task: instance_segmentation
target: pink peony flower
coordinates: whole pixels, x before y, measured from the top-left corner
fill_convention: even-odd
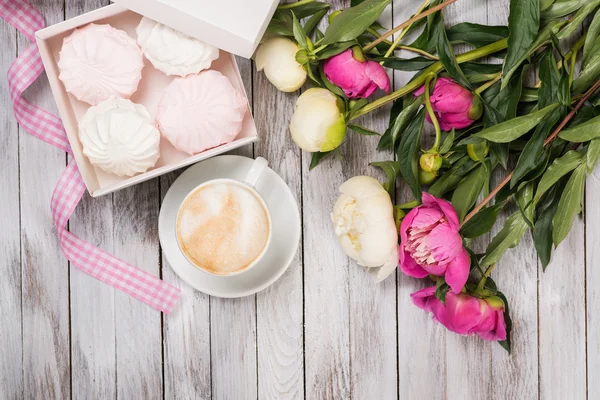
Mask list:
[[[378,62],[366,60],[359,60],[354,57],[352,48],[328,59],[324,63],[324,72],[327,78],[333,83],[341,88],[349,99],[368,98],[379,87],[387,93],[390,93],[390,80],[383,67]]]
[[[447,78],[439,78],[430,97],[433,110],[443,131],[449,131],[453,129],[461,129],[470,126],[473,122],[481,117],[482,111],[481,100],[471,92],[458,84],[454,80]],[[424,93],[424,86],[414,92],[414,96],[419,96]],[[427,120],[431,123],[431,118],[427,115]]]
[[[436,287],[429,287],[411,294],[412,299],[415,305],[424,310],[433,314],[433,318],[451,331],[463,335],[476,334],[484,340],[506,340],[506,326],[504,316],[504,305],[501,299],[494,297],[486,299],[479,299],[465,293],[456,294],[448,291],[445,300],[445,306],[435,296]]]
[[[430,275],[443,276],[454,293],[459,293],[467,281],[470,269],[470,258],[468,252],[464,249],[459,231],[459,221],[456,212],[451,204],[445,200],[439,199],[427,193],[423,193],[422,200],[423,204],[411,210],[403,219],[400,229],[401,242],[399,254],[400,268],[406,275],[417,278],[422,278]]]

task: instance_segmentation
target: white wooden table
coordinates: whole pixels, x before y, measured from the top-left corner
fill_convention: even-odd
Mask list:
[[[213,298],[195,291],[179,280],[161,254],[157,234],[157,219],[162,196],[176,177],[176,173],[97,199],[85,198],[70,222],[70,231],[183,289],[182,301],[171,315],[164,315],[72,268],[61,253],[49,211],[51,191],[66,165],[67,155],[30,136],[14,122],[5,77],[9,65],[29,42],[5,22],[0,24],[0,269],[0,399],[113,399],[208,399],[467,399],[596,399],[600,397],[600,290],[600,236],[595,232],[600,222],[600,170],[588,179],[586,220],[577,219],[569,238],[559,247],[547,272],[541,272],[530,237],[506,255],[492,275],[509,299],[514,323],[512,355],[508,355],[499,345],[446,332],[410,302],[409,294],[425,284],[398,274],[376,286],[361,269],[349,262],[336,243],[328,216],[340,184],[353,175],[366,174],[382,177],[367,163],[392,158],[391,154],[374,151],[376,138],[352,135],[342,148],[342,158],[333,158],[309,173],[310,158],[291,142],[287,129],[297,94],[279,94],[247,60],[239,60],[262,140],[239,153],[249,156],[263,156],[287,182],[303,209],[303,238],[300,250],[287,273],[271,287],[255,296],[232,300]],[[447,20],[506,25],[509,0],[460,0],[447,10]],[[109,0],[35,0],[50,25],[107,4]],[[383,17],[386,26],[406,20],[421,0],[396,0]],[[42,77],[25,95],[36,104],[57,112],[46,80]],[[388,117],[384,111],[366,118],[361,123],[383,132]],[[395,88],[404,84],[410,75],[396,73]],[[402,185],[397,192],[399,201],[410,197]]]

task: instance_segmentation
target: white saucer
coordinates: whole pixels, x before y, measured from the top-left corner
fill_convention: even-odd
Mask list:
[[[200,291],[213,296],[230,298],[247,296],[259,292],[272,284],[286,271],[298,249],[301,232],[301,221],[297,203],[289,188],[280,176],[267,167],[261,176],[255,187],[267,204],[272,217],[272,241],[262,260],[252,268],[240,274],[231,276],[217,276],[204,272],[190,263],[180,250],[176,236],[176,219],[179,206],[189,192],[201,183],[218,178],[244,179],[254,160],[246,157],[230,155],[224,155],[205,160],[189,168],[172,184],[163,201],[159,217],[159,237],[163,252],[168,262],[181,279]]]

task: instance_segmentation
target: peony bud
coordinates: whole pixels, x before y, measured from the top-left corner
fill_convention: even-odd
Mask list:
[[[256,65],[258,71],[264,70],[265,75],[270,82],[279,90],[285,92],[292,92],[298,90],[304,83],[307,77],[307,73],[302,66],[297,62],[296,57],[299,50],[298,45],[291,40],[281,37],[275,37],[267,40],[261,44],[256,53],[255,59]]]
[[[469,156],[473,161],[478,162],[483,161],[489,152],[489,144],[485,141],[480,143],[474,144],[467,144],[467,152]]]
[[[421,156],[419,161],[421,169],[426,172],[435,173],[440,169],[442,165],[443,159],[440,155],[436,154],[425,153]]]
[[[483,109],[481,99],[476,95],[461,86],[453,80],[449,78],[439,78],[436,83],[435,87],[431,96],[431,104],[442,130],[447,131],[454,129],[462,129],[470,126],[473,122],[481,117]],[[419,96],[425,92],[423,87],[413,93],[415,96]],[[426,116],[427,120],[431,122],[429,115]]]
[[[358,176],[350,179],[340,186],[341,195],[335,204],[331,217],[335,227],[335,233],[345,253],[360,265],[366,267],[376,281],[383,280],[393,272],[398,264],[398,235],[395,222],[392,202],[388,193],[377,180],[367,176]]]
[[[352,49],[348,49],[341,53],[326,60],[323,65],[323,69],[326,76],[330,81],[341,88],[349,99],[366,98],[376,91],[378,87],[388,93],[390,92],[390,80],[383,67],[377,62],[366,59],[357,45]]]
[[[323,152],[330,151],[338,147],[342,142],[345,136],[346,128],[344,115],[338,107],[337,97],[332,93],[326,89],[318,88],[311,88],[303,93],[298,99],[296,103],[295,110],[290,122],[290,130],[292,138],[297,145],[305,151],[314,152]]]
[[[418,172],[419,183],[423,185],[429,185],[433,183],[437,178],[437,174],[433,172],[428,172],[421,169]]]

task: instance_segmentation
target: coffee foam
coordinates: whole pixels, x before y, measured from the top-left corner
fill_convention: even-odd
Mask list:
[[[218,181],[200,187],[187,197],[180,209],[177,220],[177,233],[180,246],[187,258],[198,267],[215,274],[227,275],[245,269],[261,254],[267,244],[270,232],[270,221],[267,211],[257,196],[248,188],[239,183]]]

